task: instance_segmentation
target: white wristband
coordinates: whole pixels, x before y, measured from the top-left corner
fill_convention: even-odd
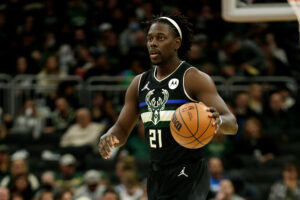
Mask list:
[[[220,124],[219,124],[220,126],[223,122],[222,118],[223,117],[219,116]]]

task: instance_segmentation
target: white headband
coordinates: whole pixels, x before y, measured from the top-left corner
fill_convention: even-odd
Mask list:
[[[178,24],[172,19],[168,17],[160,17],[160,19],[165,19],[169,21],[177,30],[179,34],[181,39],[182,39],[182,33],[180,28]]]

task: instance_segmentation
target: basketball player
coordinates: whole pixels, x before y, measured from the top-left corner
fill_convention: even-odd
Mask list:
[[[179,14],[168,17],[158,17],[148,22],[147,35],[147,46],[152,64],[154,65],[152,69],[142,74],[135,77],[131,83],[126,93],[124,106],[116,123],[111,127],[109,131],[100,138],[99,147],[99,151],[103,158],[109,158],[113,148],[124,144],[140,115],[143,122],[150,152],[151,168],[147,182],[147,191],[149,200],[205,200],[209,189],[209,176],[206,163],[203,157],[203,148],[193,150],[185,148],[176,143],[170,132],[170,120],[177,107],[188,102],[197,102],[201,101],[209,107],[210,117],[215,119],[215,125],[220,132],[224,134],[234,134],[238,131],[235,117],[229,110],[223,100],[218,94],[214,83],[209,76],[182,60],[184,56],[190,48],[192,35],[190,24],[184,16]]]

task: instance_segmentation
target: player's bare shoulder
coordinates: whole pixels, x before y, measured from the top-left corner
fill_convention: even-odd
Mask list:
[[[140,75],[136,75],[131,82],[127,90],[126,95],[126,99],[132,99],[136,100],[136,99],[138,96],[139,84],[142,74],[138,74]]]
[[[187,90],[193,89],[194,87],[198,88],[210,86],[208,85],[213,84],[213,81],[211,77],[207,74],[194,67],[191,67],[186,71],[184,79],[185,83],[185,86]]]

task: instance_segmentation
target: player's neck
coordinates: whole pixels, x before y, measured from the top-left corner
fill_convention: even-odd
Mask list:
[[[156,75],[157,79],[161,80],[162,79],[166,77],[170,74],[180,65],[182,61],[177,57],[177,58],[171,60],[165,63],[163,63],[159,65],[157,65],[157,70]]]

